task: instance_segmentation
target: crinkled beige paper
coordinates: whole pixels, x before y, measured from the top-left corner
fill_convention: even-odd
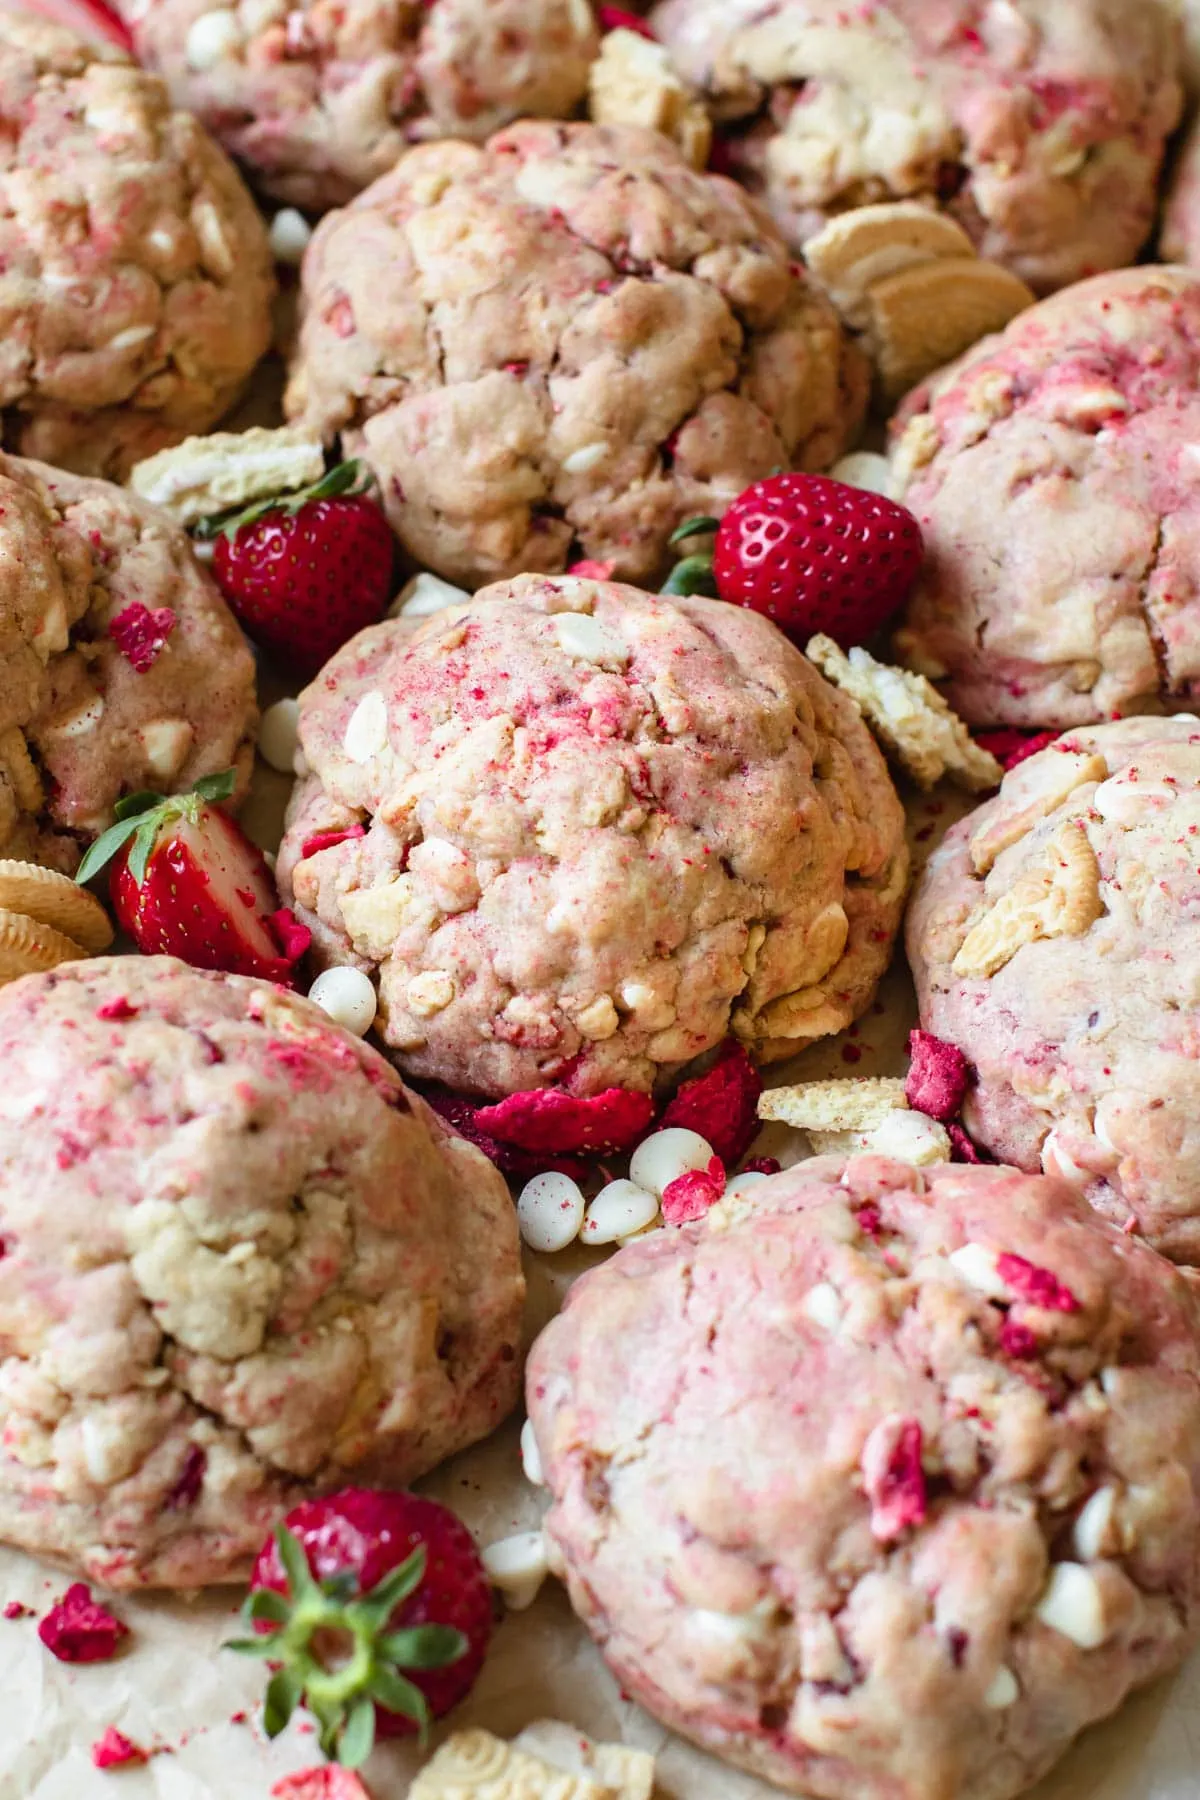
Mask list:
[[[313,1738],[297,1720],[283,1738],[268,1746],[255,1724],[263,1668],[218,1648],[233,1633],[240,1594],[230,1590],[194,1600],[120,1601],[116,1608],[132,1631],[125,1650],[113,1663],[72,1668],[55,1661],[39,1644],[33,1618],[0,1622],[0,1800],[266,1800],[272,1782],[288,1771],[319,1759]],[[508,1737],[539,1716],[558,1716],[598,1738],[627,1742],[657,1753],[660,1794],[673,1800],[770,1800],[776,1790],[727,1768],[670,1735],[620,1694],[552,1579],[529,1611],[509,1616],[499,1628],[479,1686],[451,1725],[480,1724]],[[1091,1733],[1040,1789],[1035,1800],[1200,1800],[1200,1655],[1180,1676],[1136,1698],[1115,1720]],[[516,1421],[486,1443],[447,1464],[424,1486],[462,1515],[481,1543],[536,1525],[544,1500],[521,1476]],[[855,1033],[810,1051],[773,1075],[788,1080],[901,1072],[913,1002],[906,972],[893,970],[875,1007]],[[528,1256],[530,1332],[538,1330],[573,1277],[604,1253],[576,1250],[555,1258]],[[0,1605],[17,1599],[41,1614],[70,1578],[14,1553],[0,1551]],[[391,1745],[378,1749],[365,1773],[375,1800],[402,1800],[420,1759],[414,1748]],[[170,1746],[146,1765],[100,1773],[91,1764],[90,1746],[110,1724],[144,1747]],[[275,838],[287,782],[262,769],[246,822],[265,845]],[[944,793],[913,803],[912,835],[920,853],[966,805],[960,796]],[[761,1149],[794,1160],[802,1139],[774,1125],[764,1132]]]

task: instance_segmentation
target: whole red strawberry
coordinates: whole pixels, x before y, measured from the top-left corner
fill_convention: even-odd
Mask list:
[[[352,1768],[370,1753],[374,1737],[424,1733],[430,1720],[448,1712],[475,1684],[492,1631],[492,1597],[487,1577],[470,1532],[453,1513],[436,1502],[410,1493],[349,1488],[295,1507],[257,1556],[244,1617],[258,1635],[227,1646],[265,1659],[277,1670],[267,1689],[263,1725],[271,1738],[281,1732],[301,1701],[317,1720],[324,1754]]]
[[[217,534],[213,566],[220,587],[243,628],[261,646],[303,674],[313,675],[345,641],[380,617],[392,594],[396,541],[378,503],[362,490],[363,470],[355,460],[339,464],[312,487],[285,497],[259,502],[232,518],[207,525],[202,535]]]
[[[720,598],[764,613],[802,647],[814,633],[826,633],[845,648],[868,640],[903,603],[919,571],[924,547],[918,522],[907,509],[887,498],[823,476],[785,473],[755,483],[735,500],[717,527],[711,568]],[[712,526],[712,520],[689,521],[693,529]]]
[[[90,846],[76,877],[85,882],[111,861],[110,895],[117,919],[145,954],[171,954],[195,966],[287,982],[294,964],[307,947],[310,934],[279,905],[271,874],[261,852],[214,802],[230,798],[236,782],[232,770],[198,781],[190,792],[166,798],[149,792],[130,796],[116,806],[117,822]]]

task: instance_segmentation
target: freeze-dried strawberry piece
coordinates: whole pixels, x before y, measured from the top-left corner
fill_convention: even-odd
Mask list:
[[[38,1637],[57,1659],[72,1663],[88,1663],[109,1660],[115,1653],[119,1642],[128,1635],[128,1628],[103,1606],[93,1600],[89,1587],[83,1583],[74,1583],[38,1624]]]
[[[100,1005],[96,1010],[96,1018],[106,1021],[126,1021],[138,1016],[138,1008],[132,1005],[125,996],[119,996]]]
[[[207,1454],[201,1446],[193,1444],[189,1447],[179,1476],[169,1494],[165,1503],[168,1510],[183,1510],[193,1505],[199,1496],[207,1466]]]
[[[547,1156],[526,1151],[500,1141],[480,1128],[476,1120],[481,1108],[473,1102],[454,1095],[430,1093],[425,1096],[428,1104],[463,1137],[486,1155],[502,1173],[516,1177],[528,1178],[544,1172],[560,1172],[578,1180],[588,1173],[586,1164],[576,1158]]]
[[[749,1159],[739,1172],[743,1174],[758,1173],[765,1175],[771,1175],[781,1172],[782,1165],[777,1158],[766,1156]]]
[[[102,1770],[125,1765],[146,1763],[147,1757],[146,1752],[113,1726],[109,1726],[102,1735],[91,1747],[91,1758],[95,1767]]]
[[[582,1099],[557,1089],[535,1089],[518,1093],[478,1110],[475,1121],[481,1131],[520,1150],[544,1154],[596,1154],[621,1151],[641,1137],[653,1119],[654,1107],[650,1095],[615,1087]]]
[[[1005,1316],[1000,1333],[1000,1346],[1003,1353],[1014,1360],[1031,1360],[1038,1355],[1039,1347],[1037,1338],[1030,1328],[1009,1316]]]
[[[316,832],[303,841],[301,848],[301,860],[306,859],[346,841],[360,839],[366,835],[366,826],[359,822],[344,828],[333,828]]]
[[[894,1413],[883,1420],[870,1432],[863,1449],[861,1463],[865,1490],[871,1505],[871,1530],[877,1540],[886,1543],[894,1540],[910,1527],[922,1524],[926,1516],[926,1490],[921,1458],[923,1436],[920,1422]]]
[[[1030,734],[1011,728],[975,733],[975,742],[988,751],[998,760],[1006,773],[1053,742],[1059,734],[1049,731]]]
[[[967,1132],[959,1123],[949,1122],[946,1127],[952,1146],[952,1161],[956,1163],[976,1165],[982,1165],[989,1160],[979,1150]]]
[[[713,1066],[704,1074],[683,1083],[658,1121],[661,1129],[675,1127],[691,1129],[704,1137],[728,1168],[733,1166],[749,1147],[758,1131],[757,1104],[764,1085],[744,1046],[732,1039],[725,1042]]]
[[[568,566],[567,573],[572,576],[599,581],[606,581],[610,579],[616,567],[615,562],[592,559],[582,559]]]
[[[327,1763],[322,1765],[294,1771],[274,1783],[270,1790],[272,1800],[371,1800],[368,1792],[357,1773],[340,1765]]]
[[[289,963],[294,963],[307,953],[313,939],[310,929],[299,921],[290,908],[281,908],[267,916],[283,953]]]
[[[177,622],[177,615],[169,606],[150,610],[142,602],[133,601],[109,622],[108,636],[137,673],[147,672],[165,647],[169,636]]]
[[[948,1123],[958,1116],[967,1090],[969,1074],[966,1058],[959,1048],[918,1027],[911,1031],[909,1041],[910,1067],[904,1088],[909,1107],[943,1123]]]
[[[625,29],[636,33],[653,41],[657,41],[654,32],[645,19],[621,8],[610,5],[601,5],[598,9],[598,15],[601,31],[605,33],[618,29]]]
[[[713,1156],[706,1169],[687,1171],[666,1185],[661,1195],[661,1209],[664,1220],[668,1225],[677,1226],[702,1218],[722,1196],[726,1183],[724,1166],[719,1156]]]
[[[1050,1270],[1041,1267],[1014,1253],[1003,1253],[997,1259],[996,1267],[999,1278],[1023,1300],[1044,1310],[1072,1313],[1080,1310],[1080,1301]]]
[[[5,1620],[16,1620],[32,1615],[32,1609],[17,1601],[10,1601],[4,1605],[0,1615]]]

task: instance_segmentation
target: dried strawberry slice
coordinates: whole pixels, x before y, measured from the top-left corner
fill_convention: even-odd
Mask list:
[[[128,1635],[128,1627],[92,1597],[89,1587],[83,1583],[74,1583],[38,1624],[38,1637],[57,1659],[71,1663],[89,1663],[109,1660],[113,1657],[120,1641]]]
[[[1025,1302],[1044,1310],[1072,1313],[1081,1309],[1079,1299],[1049,1270],[1041,1267],[1014,1253],[1003,1253],[997,1259],[996,1267],[999,1278]]]
[[[911,1031],[909,1041],[910,1067],[906,1081],[905,1096],[910,1107],[942,1123],[948,1123],[958,1117],[968,1087],[969,1070],[966,1058],[958,1047],[918,1028]]]
[[[332,828],[314,833],[304,840],[301,847],[301,860],[315,856],[325,850],[336,846],[344,842],[363,838],[366,834],[366,826],[359,822],[345,828]]]
[[[590,579],[598,581],[608,581],[613,575],[616,565],[613,561],[584,558],[570,565],[567,570],[567,574],[583,579]]]
[[[726,1182],[724,1166],[719,1156],[713,1156],[706,1169],[687,1171],[666,1185],[661,1195],[661,1212],[667,1224],[677,1226],[702,1218],[724,1193]]]
[[[744,1046],[731,1038],[726,1041],[709,1071],[683,1083],[664,1111],[659,1128],[679,1127],[693,1130],[706,1139],[728,1168],[733,1166],[748,1149],[758,1131],[757,1105],[763,1083]]]
[[[952,1145],[952,1162],[971,1165],[984,1165],[989,1159],[981,1153],[964,1128],[960,1124],[949,1122],[946,1127]]]
[[[917,1419],[891,1414],[873,1429],[865,1443],[861,1461],[865,1490],[871,1505],[871,1530],[877,1540],[886,1543],[898,1538],[906,1529],[923,1523],[927,1512],[925,1480],[921,1460],[923,1437],[921,1426]]]
[[[268,919],[284,956],[290,964],[297,962],[308,952],[312,942],[312,934],[309,928],[300,922],[290,908],[284,907],[268,915]]]
[[[125,1765],[146,1763],[147,1753],[113,1726],[109,1726],[102,1735],[91,1747],[91,1756],[94,1767],[101,1770]]]
[[[652,41],[656,41],[656,34],[645,19],[624,9],[611,5],[602,4],[598,8],[598,16],[602,34],[618,29],[625,29],[636,33]]]
[[[576,1097],[557,1089],[536,1089],[513,1094],[495,1104],[478,1108],[474,1121],[478,1129],[501,1142],[529,1152],[556,1155],[615,1153],[634,1144],[644,1133],[654,1117],[653,1099],[645,1093],[614,1087],[592,1096]]]

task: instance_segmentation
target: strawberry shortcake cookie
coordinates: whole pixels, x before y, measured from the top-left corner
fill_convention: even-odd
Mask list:
[[[418,148],[347,208],[321,222],[304,261],[301,335],[286,398],[287,413],[374,468],[391,523],[417,562],[463,585],[567,565],[573,550],[628,580],[655,578],[669,561],[669,534],[690,515],[719,513],[752,481],[782,467],[824,468],[839,454],[861,419],[866,362],[847,342],[831,306],[789,263],[787,249],[765,216],[733,183],[693,170],[669,141],[649,129],[531,122],[494,136],[485,147],[447,141]]]
[[[588,0],[348,0],[345,4],[309,0],[117,0],[141,59],[165,78],[175,103],[198,115],[264,192],[315,212],[343,203],[389,169],[411,144],[437,138],[481,139],[520,116],[568,117],[586,93],[589,67],[598,49],[598,27]]]
[[[19,458],[0,458],[0,856],[42,860],[73,871],[85,843],[112,823],[114,803],[138,790],[188,787],[198,778],[234,768],[239,791],[249,778],[257,718],[253,656],[210,576],[197,562],[185,533],[160,511],[107,482],[81,478]]]
[[[921,522],[927,558],[896,641],[905,662],[943,687],[948,700],[972,724],[1062,728],[1127,713],[1168,710],[1200,698],[1200,484],[1200,276],[1179,268],[1145,267],[1103,275],[1044,301],[914,393],[896,421],[893,466],[904,501]]]
[[[88,44],[56,26],[0,11],[0,122],[6,147],[0,178],[0,404],[5,446],[84,473],[122,476],[138,458],[212,424],[233,404],[270,341],[273,277],[265,227],[235,170],[193,117],[171,109],[164,83],[130,65],[116,50]]]
[[[1008,1800],[1038,1780],[1083,1727],[1114,1712],[1129,1692],[1180,1663],[1200,1635],[1200,1312],[1188,1277],[1096,1216],[1067,1184],[1003,1169],[937,1167],[866,1157],[812,1160],[718,1203],[703,1220],[632,1243],[581,1279],[531,1352],[526,1397],[551,1506],[545,1522],[550,1558],[626,1695],[718,1755],[811,1800]]]
[[[506,1185],[483,1155],[443,1126],[379,1056],[312,1005],[267,981],[203,972],[166,958],[121,957],[67,965],[0,991],[0,1248],[0,1540],[70,1566],[111,1587],[196,1587],[245,1575],[265,1535],[307,1488],[361,1483],[400,1487],[499,1424],[517,1399],[523,1287],[516,1222]]]
[[[350,964],[378,978],[380,1035],[407,1074],[493,1098],[554,1083],[584,1097],[615,1087],[643,1090],[734,1032],[762,1058],[780,1057],[844,1027],[866,1007],[889,960],[908,875],[901,805],[856,706],[830,686],[767,618],[717,600],[667,598],[584,578],[522,576],[412,627],[397,620],[364,631],[334,657],[300,700],[301,769],[277,866],[282,893],[312,932],[318,962]]]
[[[1008,773],[997,797],[954,827],[927,866],[908,919],[908,950],[918,989],[922,1026],[964,1051],[973,1071],[963,1118],[977,1142],[1005,1162],[1062,1175],[1079,1184],[1096,1208],[1182,1263],[1200,1262],[1200,1025],[1192,955],[1200,965],[1200,930],[1193,938],[1200,829],[1200,719],[1129,719],[1070,732]]]
[[[835,0],[664,0],[651,17],[682,74],[703,91],[724,127],[721,158],[761,193],[790,240],[799,247],[834,215],[867,202],[916,197],[945,208],[964,226],[981,251],[1042,292],[1133,259],[1154,224],[1156,182],[1167,138],[1181,109],[1175,27],[1166,7],[1148,0],[886,0],[862,6]]]

